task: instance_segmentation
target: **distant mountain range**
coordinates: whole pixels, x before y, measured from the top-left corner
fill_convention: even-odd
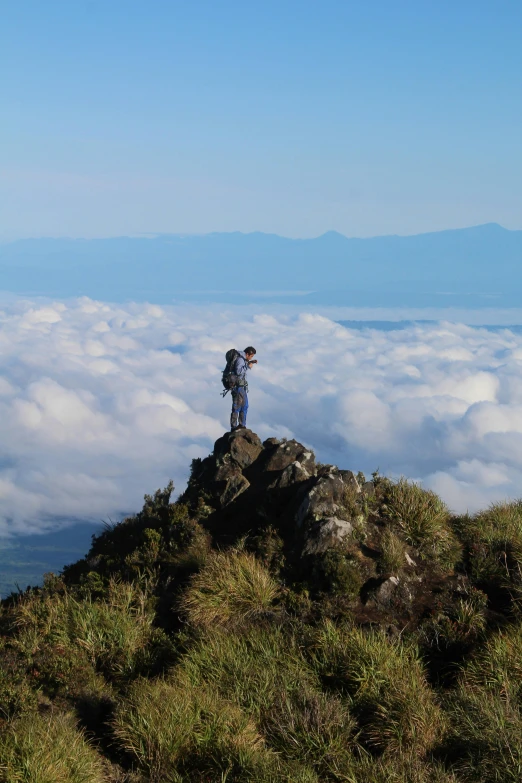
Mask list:
[[[343,305],[404,306],[519,306],[522,289],[522,231],[510,231],[494,223],[479,226],[410,236],[387,236],[363,239],[349,238],[332,231],[313,239],[291,239],[264,233],[214,233],[206,235],[162,235],[151,237],[122,237],[106,239],[25,239],[0,246],[0,290],[22,294],[64,297],[84,295],[113,301],[146,300],[161,303],[176,301],[269,301]]]

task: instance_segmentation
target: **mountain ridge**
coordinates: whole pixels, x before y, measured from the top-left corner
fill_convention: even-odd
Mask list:
[[[334,229],[330,229],[314,237],[287,237],[286,235],[258,230],[250,231],[218,231],[198,233],[170,232],[144,232],[138,235],[122,234],[101,237],[39,236],[17,238],[6,241],[0,243],[0,248],[12,245],[16,243],[48,241],[95,242],[125,239],[151,240],[165,238],[177,238],[186,239],[222,236],[264,236],[303,242],[316,240],[330,235],[349,240],[374,240],[392,238],[403,238],[423,236],[488,229],[499,229],[504,232],[516,233],[522,231],[522,229],[509,229],[494,221],[473,225],[407,234],[380,234],[362,237],[355,235],[347,235]]]
[[[332,231],[312,239],[294,239],[256,232],[245,234],[238,232],[190,236],[174,235],[140,238],[19,240],[0,247],[0,289],[14,293],[60,297],[81,296],[118,301],[145,299],[160,303],[187,300],[229,301],[201,291],[314,291],[313,295],[302,299],[301,304],[390,305],[446,305],[447,301],[438,292],[452,292],[454,305],[484,306],[490,303],[491,292],[498,292],[496,306],[517,306],[522,289],[522,231],[511,231],[494,223],[480,226],[418,235],[351,238]],[[283,294],[272,301],[285,301]],[[255,301],[254,295],[240,301]]]

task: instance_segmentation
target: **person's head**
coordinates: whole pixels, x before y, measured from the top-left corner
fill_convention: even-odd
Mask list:
[[[256,353],[256,349],[252,346],[248,346],[244,351],[247,360],[252,359],[253,357]]]

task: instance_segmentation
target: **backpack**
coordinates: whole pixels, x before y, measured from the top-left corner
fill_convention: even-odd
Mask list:
[[[224,390],[222,393],[223,397],[237,385],[237,375],[232,371],[236,360],[239,356],[239,352],[235,349],[231,349],[225,354],[226,364],[222,374],[222,381]]]

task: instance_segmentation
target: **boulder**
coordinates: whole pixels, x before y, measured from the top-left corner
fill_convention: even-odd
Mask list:
[[[239,474],[232,476],[227,480],[226,485],[220,497],[221,506],[224,507],[229,504],[250,487],[250,483],[240,472]]]
[[[333,547],[341,543],[352,533],[353,525],[350,521],[334,517],[326,517],[311,525],[307,532],[302,552],[303,555],[321,554]]]
[[[402,579],[397,576],[391,576],[381,581],[374,589],[369,592],[366,602],[375,604],[380,607],[388,609],[392,606],[398,604],[408,605],[412,600],[413,594],[409,585]]]
[[[314,471],[315,463],[315,456],[312,451],[307,450],[303,445],[294,440],[280,442],[276,445],[271,447],[267,456],[263,469],[266,472],[270,472],[283,471],[290,465],[295,462],[299,462],[310,474]]]
[[[307,468],[307,466],[296,460],[286,467],[278,477],[269,485],[268,489],[282,489],[307,480],[313,475]]]
[[[282,441],[274,437],[270,437],[263,441],[263,447],[267,449],[276,446],[280,445],[281,442]]]
[[[383,581],[373,594],[373,600],[378,603],[384,605],[389,605],[395,594],[400,584],[399,578],[395,576],[391,576]]]
[[[343,519],[348,519],[345,505],[346,493],[354,488],[354,483],[358,487],[356,480],[351,471],[345,471],[350,475],[345,478],[338,469],[334,469],[319,478],[314,485],[306,494],[298,509],[296,516],[297,527],[305,528],[310,524],[325,518],[336,517]]]
[[[354,518],[353,509],[347,502],[347,496],[358,490],[358,485],[352,471],[341,471],[332,467],[328,472],[324,473],[306,493],[297,510],[295,520],[297,527],[302,536],[302,554],[316,554],[324,552],[329,548],[340,544],[352,533],[355,523],[360,521],[359,517]]]
[[[230,454],[225,454],[217,468],[211,485],[212,495],[222,509],[229,504],[250,486],[249,482],[243,474],[239,466],[234,460]]]
[[[361,488],[354,473],[349,470],[338,470],[338,471],[342,478],[343,482],[346,487],[351,489],[357,494],[361,493]]]
[[[234,462],[243,469],[249,467],[259,456],[263,450],[263,444],[257,435],[248,429],[241,429],[226,434],[216,441],[213,454],[218,460],[225,455],[230,455]]]

